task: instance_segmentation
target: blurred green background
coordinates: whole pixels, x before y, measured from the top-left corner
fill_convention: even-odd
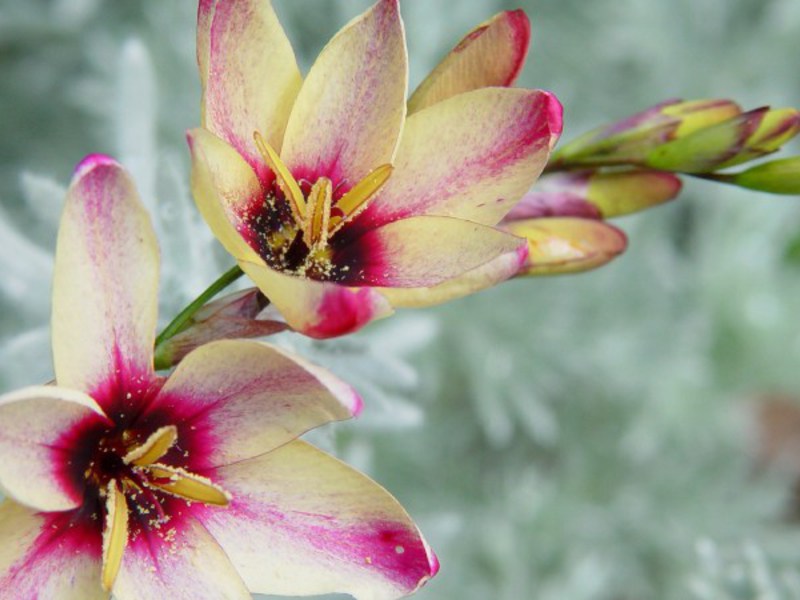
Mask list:
[[[367,404],[362,420],[318,434],[314,440],[373,475],[393,492],[417,519],[443,563],[441,573],[417,597],[475,600],[800,598],[800,530],[792,517],[793,488],[800,469],[800,429],[791,408],[800,405],[800,201],[689,181],[678,202],[618,222],[632,237],[627,254],[593,274],[511,282],[473,297],[427,311],[406,311],[346,340],[318,343],[286,336],[279,340],[340,372],[364,394]],[[194,60],[194,1],[0,0],[0,388],[4,390],[49,378],[48,318],[51,259],[64,187],[76,162],[90,151],[113,154],[133,171],[161,235],[163,254],[162,319],[170,317],[230,263],[196,215],[188,191],[188,159],[183,132],[199,122],[199,88]],[[800,105],[800,3],[795,0],[469,0],[403,0],[414,86],[465,32],[501,9],[523,7],[533,22],[533,47],[519,85],[552,89],[566,106],[564,139],[667,98],[729,97],[746,107]],[[362,0],[274,0],[304,68],[340,26],[370,4]],[[759,459],[759,415],[769,409],[772,445],[790,448]]]

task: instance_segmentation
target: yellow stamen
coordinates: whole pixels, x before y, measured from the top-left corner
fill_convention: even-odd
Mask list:
[[[131,450],[123,458],[124,464],[133,464],[138,466],[142,466],[151,464],[158,460],[166,454],[177,439],[177,428],[174,426],[166,426],[160,428],[152,434],[149,437],[143,444]]]
[[[332,196],[332,183],[328,178],[322,177],[313,185],[308,198],[306,221],[303,227],[304,233],[303,238],[309,249],[319,243],[323,246],[327,243]]]
[[[190,501],[221,506],[227,506],[230,502],[231,498],[229,494],[206,478],[189,472],[182,469],[161,464],[154,464],[144,468],[149,476],[146,480],[147,485]]]
[[[278,154],[257,130],[254,134],[254,139],[257,147],[267,165],[275,175],[277,183],[289,201],[292,213],[295,220],[298,224],[303,223],[306,212],[305,198],[299,185],[290,171]]]
[[[102,564],[102,586],[104,590],[110,592],[114,584],[120,568],[124,552],[128,539],[128,509],[125,496],[117,484],[116,480],[111,479],[108,484],[106,494],[106,516],[103,531]]]
[[[385,164],[374,169],[340,199],[334,207],[343,213],[341,216],[337,215],[332,217],[329,224],[329,236],[333,235],[345,224],[351,221],[366,208],[370,199],[386,182],[393,172],[393,165]]]

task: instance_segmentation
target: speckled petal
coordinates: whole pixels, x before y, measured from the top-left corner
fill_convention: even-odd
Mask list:
[[[546,164],[552,139],[561,132],[561,106],[553,95],[546,92],[518,89],[488,88],[474,91],[451,98],[413,115],[407,121],[394,165],[395,171],[378,195],[354,224],[357,228],[368,229],[399,219],[415,215],[453,216],[489,225],[495,225],[531,187]]]
[[[336,260],[351,267],[343,277],[347,284],[383,287],[417,288],[435,286],[478,268],[504,255],[516,254],[524,244],[522,240],[498,229],[456,218],[423,216],[399,220],[368,232],[341,250],[337,255]]]
[[[380,292],[390,301],[393,307],[400,308],[417,308],[435,305],[466,296],[494,286],[516,275],[525,265],[528,254],[528,244],[521,244],[517,250],[501,255],[489,262],[477,268],[471,270],[455,278],[434,286],[419,288],[381,288]]]
[[[87,392],[102,405],[107,401],[105,389],[134,380],[146,382],[153,379],[153,348],[157,316],[157,294],[159,259],[156,237],[148,215],[141,203],[131,178],[116,161],[101,155],[90,155],[78,166],[69,189],[58,235],[53,288],[52,332],[55,373],[59,385]]]
[[[227,251],[238,259],[259,262],[260,258],[244,238],[251,233],[247,221],[248,211],[264,199],[261,184],[253,170],[231,146],[216,136],[203,129],[193,129],[187,135],[192,161],[191,186],[196,205],[214,234]]]
[[[240,266],[272,302],[293,329],[311,337],[323,339],[353,333],[371,321],[390,315],[393,311],[385,297],[373,289],[348,287],[337,283],[316,281],[306,278],[281,273],[261,264],[240,262]]]
[[[69,519],[70,513],[45,513],[37,512],[6,499],[0,506],[0,595],[7,600],[28,599],[89,600],[106,600],[110,595],[102,590],[100,579],[101,565],[99,528],[95,535],[85,529],[73,527]]]
[[[277,18],[270,0],[204,0],[200,5],[198,15],[198,41],[197,48],[203,94],[202,106],[203,126],[229,143],[255,168],[262,171],[266,169],[253,141],[253,132],[260,131],[274,148],[280,149],[288,117],[302,82],[291,45]]]
[[[408,112],[411,114],[455,95],[484,87],[503,87],[513,85],[523,66],[528,50],[531,32],[528,18],[522,9],[501,12],[469,32],[421,83],[408,102]]]
[[[0,489],[19,502],[42,511],[65,510],[79,506],[83,502],[84,489],[78,486],[69,470],[69,465],[76,440],[70,438],[70,433],[83,424],[106,419],[102,411],[93,399],[83,393],[53,386],[35,386],[0,396],[0,457]]]
[[[287,125],[282,156],[296,178],[316,181],[319,176],[326,176],[343,192],[355,185],[374,168],[391,162],[404,120],[408,68],[403,28],[397,0],[379,0],[372,8],[343,28],[322,51],[302,87]]]
[[[208,441],[204,455],[190,457],[191,470],[196,470],[230,463],[253,457],[271,450],[322,424],[352,417],[360,411],[362,402],[354,390],[324,369],[314,366],[286,351],[255,341],[217,341],[196,349],[182,361],[149,408],[149,412],[165,412],[173,415],[173,422],[183,433],[191,428],[191,433]]]
[[[206,510],[200,518],[225,550],[253,593],[306,595],[340,592],[349,593],[360,599],[389,600],[411,594],[438,571],[438,562],[409,516],[389,493],[367,477],[304,442],[295,441],[261,457],[216,470],[215,478],[233,494],[233,502],[226,511]]]
[[[121,567],[112,591],[116,600],[160,600],[168,598],[246,600],[251,600],[251,595],[226,554],[205,528],[191,517],[184,517],[179,526],[171,527],[169,523],[160,528],[141,533],[135,538],[130,539],[125,551]],[[223,508],[209,507],[213,511],[228,512]]]

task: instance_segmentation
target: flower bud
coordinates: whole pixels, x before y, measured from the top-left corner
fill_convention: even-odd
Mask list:
[[[611,218],[639,211],[658,205],[676,197],[681,188],[681,180],[668,172],[638,170],[603,172],[589,170],[548,175],[539,180],[532,191],[528,194],[510,211],[504,220],[509,221],[531,218],[569,216],[593,219]]]
[[[788,158],[764,163],[737,174],[731,175],[730,182],[742,187],[778,194],[800,195],[800,155]]]
[[[622,120],[596,129],[563,146],[553,157],[553,165],[604,165],[639,164],[655,148],[671,140],[678,139],[731,118],[741,113],[739,106],[733,101],[718,99],[688,101],[668,100]]]
[[[504,224],[504,228],[512,233],[528,240],[529,252],[527,261],[517,275],[527,275],[531,276],[575,273],[589,270],[602,266],[623,252],[627,245],[627,239],[622,231],[604,222],[590,219],[562,217],[557,218],[527,219]]]
[[[288,328],[285,322],[273,311],[264,297],[257,289],[253,288],[225,296],[206,305],[195,314],[188,327],[156,348],[156,368],[163,369],[176,365],[192,350],[207,343],[218,339],[263,337],[284,331]]]
[[[774,109],[764,107],[744,113],[711,127],[704,128],[660,146],[649,153],[645,161],[648,166],[659,169],[690,173],[706,173],[743,163],[776,151],[785,143],[800,132],[800,112],[792,108]]]

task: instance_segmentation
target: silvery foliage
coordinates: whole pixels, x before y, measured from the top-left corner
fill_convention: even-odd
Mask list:
[[[797,598],[800,546],[794,526],[782,520],[790,483],[784,475],[755,472],[752,407],[760,392],[800,390],[800,325],[794,317],[800,284],[797,262],[787,259],[800,231],[797,198],[779,198],[689,181],[681,201],[620,222],[632,236],[628,254],[610,267],[582,276],[512,282],[480,295],[426,311],[408,311],[345,340],[318,343],[285,333],[276,340],[343,375],[366,397],[362,421],[318,432],[314,440],[369,471],[394,492],[417,518],[443,562],[443,571],[418,597],[480,599]],[[0,332],[0,384],[6,389],[51,378],[47,321],[55,232],[69,170],[86,152],[112,153],[131,169],[155,221],[162,247],[161,319],[171,316],[230,264],[193,208],[188,187],[188,160],[182,132],[197,123],[199,91],[193,61],[194,7],[192,2],[112,3],[98,0],[0,1],[0,63],[4,84],[0,104],[5,116],[0,144]],[[792,0],[619,1],[423,2],[403,2],[412,59],[412,85],[468,28],[502,8],[525,7],[533,22],[535,44],[521,84],[555,90],[567,108],[566,137],[669,97],[732,97],[746,106],[797,104],[800,90],[792,48],[800,29],[800,6]],[[360,0],[275,0],[305,69],[338,26],[368,4]]]

